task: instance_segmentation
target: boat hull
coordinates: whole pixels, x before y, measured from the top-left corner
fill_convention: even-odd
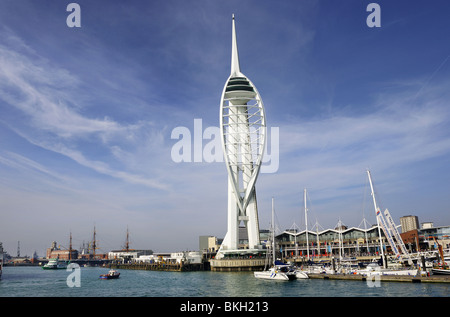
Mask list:
[[[54,259],[50,259],[48,263],[41,267],[45,270],[52,270],[63,269],[67,269],[67,262],[63,260]]]
[[[276,280],[282,280],[287,281],[296,279],[296,276],[294,272],[288,272],[285,267],[277,268],[276,269],[272,267],[268,270],[264,271],[258,271],[254,272],[254,277],[259,279]]]
[[[254,277],[260,279],[275,280],[286,281],[293,280],[296,278],[295,275],[291,274],[287,274],[280,272],[276,273],[274,272],[265,271],[261,272],[254,272]]]
[[[450,275],[450,269],[432,269],[432,274],[435,275]]]
[[[296,279],[308,279],[309,277],[307,273],[302,271],[296,271],[295,274]]]
[[[119,278],[120,274],[120,273],[114,270],[110,270],[107,274],[103,274],[98,278],[103,279],[115,279]]]
[[[63,269],[67,269],[67,265],[63,264],[59,264],[55,265],[46,265],[42,266],[42,269],[47,270],[54,270]]]
[[[355,274],[365,275],[369,276],[382,275],[386,275],[411,276],[415,276],[418,274],[418,270],[414,269],[410,270],[406,269],[407,270],[382,270],[370,271],[366,271],[360,270],[362,271],[356,271]]]
[[[45,270],[56,270],[61,269],[65,269],[68,267],[41,267]]]
[[[120,273],[117,275],[112,276],[110,275],[105,275],[107,274],[103,275],[99,275],[101,276],[98,278],[103,279],[115,279],[119,278],[120,274]]]

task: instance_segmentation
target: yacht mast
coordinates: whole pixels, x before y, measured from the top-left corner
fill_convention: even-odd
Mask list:
[[[377,205],[374,191],[372,182],[371,175],[369,170],[367,170],[367,172],[371,189],[371,194],[373,199],[374,207],[376,215],[381,211]],[[380,249],[383,262],[383,267],[386,267],[386,261],[385,259],[383,247],[382,240],[380,225],[379,221],[379,217],[376,217],[377,221],[379,237],[380,245]]]
[[[274,198],[272,197],[272,231],[272,256],[273,264],[275,267],[275,234],[274,217]]]
[[[307,258],[309,261],[309,248],[308,231],[307,216],[307,212],[306,191],[306,187],[304,190],[304,203],[305,221],[305,229],[306,227],[305,233],[306,237],[307,251]]]

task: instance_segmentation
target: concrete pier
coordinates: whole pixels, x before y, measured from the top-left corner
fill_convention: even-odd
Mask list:
[[[138,264],[134,263],[124,264],[111,264],[110,267],[114,269],[121,269],[140,270],[163,271],[176,271],[181,272],[198,271],[202,271],[209,270],[204,263],[196,264],[187,263],[187,264],[183,263],[177,264],[179,263],[163,263],[160,262],[156,263],[152,263]]]
[[[375,277],[378,278],[379,276],[379,281],[384,282],[400,282],[423,283],[450,283],[450,276],[442,275],[420,276],[398,275],[380,275]],[[347,280],[362,281],[366,281],[372,278],[358,274],[328,274],[308,273],[308,276],[312,279],[338,280]],[[372,280],[376,278],[373,276]]]
[[[244,271],[259,271],[264,269],[266,259],[265,261],[264,257],[259,259],[219,259],[221,260],[215,259],[211,259],[210,262],[211,271],[221,272]]]

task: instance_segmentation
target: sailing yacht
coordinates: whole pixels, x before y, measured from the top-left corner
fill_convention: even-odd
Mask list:
[[[374,208],[376,215],[378,227],[381,254],[383,262],[383,266],[381,267],[376,266],[368,268],[360,273],[365,274],[400,275],[417,275],[418,270],[413,268],[407,269],[389,269],[387,264],[381,237],[381,228],[398,261],[403,258],[408,260],[409,265],[413,265],[412,261],[398,232],[388,209],[386,209],[384,213],[381,212],[381,208],[377,204],[370,171],[367,169],[367,173],[370,185]]]
[[[278,280],[287,281],[296,279],[296,273],[291,270],[290,266],[279,262],[275,261],[275,240],[274,217],[274,201],[272,197],[272,223],[271,227],[272,235],[272,247],[271,245],[272,253],[272,267],[267,270],[261,271],[255,271],[254,276],[255,278],[271,280]]]

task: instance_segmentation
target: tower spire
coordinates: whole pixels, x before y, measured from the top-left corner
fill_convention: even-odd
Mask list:
[[[243,76],[243,75],[240,71],[239,57],[238,53],[237,40],[236,36],[235,17],[233,13],[232,18],[232,49],[231,70],[231,77],[236,77]]]

